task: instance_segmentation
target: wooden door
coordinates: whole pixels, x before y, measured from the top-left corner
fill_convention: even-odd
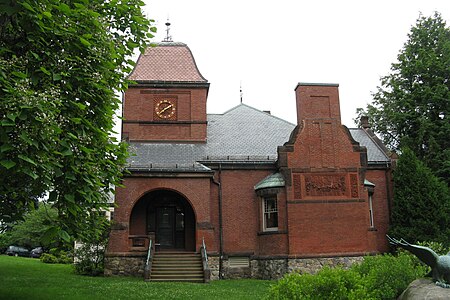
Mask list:
[[[175,207],[157,207],[157,232],[156,237],[157,243],[159,243],[161,248],[175,248],[175,222],[174,218],[175,216]]]

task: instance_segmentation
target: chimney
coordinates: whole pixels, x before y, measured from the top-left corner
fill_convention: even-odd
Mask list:
[[[367,116],[361,116],[360,121],[360,127],[364,129],[370,129],[371,127],[369,123],[369,117]]]
[[[297,118],[298,125],[303,121],[315,119],[332,119],[341,124],[340,107],[338,90],[339,84],[315,83],[298,83],[298,84],[295,90],[296,94]]]

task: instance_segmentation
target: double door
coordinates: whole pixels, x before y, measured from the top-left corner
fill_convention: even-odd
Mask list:
[[[184,211],[174,206],[164,206],[160,207],[156,207],[156,241],[159,245],[161,249],[181,249],[185,248],[185,222],[184,218],[185,216]]]

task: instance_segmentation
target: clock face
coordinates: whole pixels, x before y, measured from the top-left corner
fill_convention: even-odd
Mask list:
[[[155,112],[158,117],[164,119],[168,119],[174,117],[176,112],[176,106],[174,101],[172,100],[164,99],[166,100],[161,100],[156,103],[155,108]]]

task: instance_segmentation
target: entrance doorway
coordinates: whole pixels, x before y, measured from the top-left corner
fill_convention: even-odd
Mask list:
[[[186,234],[185,229],[185,212],[183,208],[177,207],[165,206],[160,207],[156,207],[156,243],[160,245],[161,249],[169,248],[181,249],[185,248],[185,238]]]
[[[130,234],[144,234],[152,237],[157,246],[157,250],[195,251],[195,247],[196,243],[195,238],[195,216],[192,208],[189,202],[182,196],[176,192],[164,190],[158,190],[145,195],[133,208],[132,216],[130,222]]]

